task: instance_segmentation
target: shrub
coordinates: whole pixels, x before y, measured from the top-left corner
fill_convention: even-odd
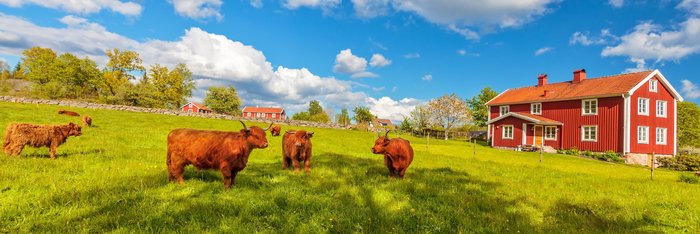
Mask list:
[[[585,151],[581,154],[583,154],[583,156],[592,157],[592,158],[596,158],[596,156],[593,152],[589,151]]]
[[[700,177],[697,176],[693,174],[682,173],[679,177],[679,181],[691,184],[696,184],[700,183]]]
[[[570,155],[580,155],[580,150],[579,150],[575,147],[573,147],[568,150],[566,150],[565,154]]]
[[[599,155],[598,154],[598,159],[610,162],[624,162],[624,158],[623,160],[616,152],[609,150],[604,153]]]
[[[681,155],[671,158],[663,158],[659,159],[659,162],[662,167],[680,171],[700,171],[700,156],[688,155]]]

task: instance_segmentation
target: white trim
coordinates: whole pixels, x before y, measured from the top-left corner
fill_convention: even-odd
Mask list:
[[[563,123],[558,123],[560,122],[554,123],[546,123],[541,121],[537,119],[532,118],[525,116],[522,115],[515,112],[510,112],[510,113],[500,116],[489,121],[487,123],[491,124],[501,120],[502,119],[512,116],[518,118],[532,122],[536,124],[547,125],[563,125]]]
[[[522,135],[521,139],[522,137],[522,144],[525,145],[526,143],[526,133],[527,123],[523,123]]]
[[[649,92],[652,92],[657,93],[658,91],[658,81],[653,79],[650,79],[649,82]],[[653,86],[651,85],[654,84]]]
[[[555,141],[558,139],[558,127],[554,126],[545,126],[544,129],[544,140]],[[547,129],[550,128],[554,128],[554,138],[547,138]]]
[[[598,126],[596,125],[582,125],[581,128],[581,141],[584,142],[597,142],[598,136]],[[595,129],[595,139],[585,139],[585,129],[588,127],[594,127]]]
[[[673,116],[674,118],[674,122],[673,126],[674,142],[673,141],[674,147],[674,156],[676,156],[677,155],[678,145],[677,123],[677,104],[678,100],[676,99],[674,99],[674,104],[673,102],[674,108]]]
[[[502,103],[496,104],[499,105],[509,105],[526,104],[536,102],[543,103],[548,102],[569,101],[573,100],[592,99],[596,99],[614,97],[618,97],[621,95],[626,94],[626,92],[623,92],[619,93],[601,95],[583,96],[578,97],[562,98],[555,99],[535,100],[516,102]]]
[[[499,106],[499,116],[505,115],[509,113],[510,113],[510,106],[508,105],[503,105]],[[506,112],[507,113],[503,113],[504,108],[505,106]]]
[[[504,94],[511,89],[507,89],[505,90],[490,100],[485,103],[485,105],[490,106],[490,102],[494,100]]]
[[[501,125],[502,131],[501,139],[507,139],[511,140],[514,139],[514,126],[512,125]],[[511,128],[511,132],[510,130],[511,135],[510,137],[506,137],[505,131],[506,133],[506,128]]]
[[[493,129],[494,129],[494,136],[492,136],[491,143],[491,147],[495,146],[494,145],[494,143],[495,139],[494,141],[495,135],[495,128],[490,128]],[[490,123],[489,126],[491,125]]]
[[[655,130],[655,141],[654,141],[656,145],[667,145],[668,143],[668,139],[667,134],[668,136],[668,132],[667,128],[663,128],[657,127]],[[659,130],[663,130],[663,142],[659,142]]]
[[[487,118],[487,139],[488,141],[491,137],[491,124],[489,124],[490,119],[491,121],[490,106],[487,105],[488,112],[487,113],[488,117]]]
[[[531,103],[530,106],[530,113],[534,115],[541,115],[542,113],[542,103]],[[539,112],[537,113],[533,112],[534,108],[535,105],[539,105]]]
[[[582,99],[581,102],[581,115],[583,116],[598,115],[598,99]],[[585,107],[585,103],[588,102],[592,102],[590,101],[595,101],[595,112],[593,113],[586,113]]]
[[[624,99],[624,116],[623,131],[624,129],[623,136],[624,140],[623,145],[623,153],[627,154],[626,153],[630,152],[630,133],[631,135],[630,127],[631,121],[630,123],[631,111],[631,97],[628,95],[623,95]]]
[[[628,95],[631,95],[630,96],[646,82],[650,79],[656,75],[658,75],[658,78],[665,87],[670,90],[675,99],[681,101],[685,100],[682,97],[668,81],[658,69],[656,70],[655,70],[651,73],[644,79],[629,91],[628,90]],[[658,90],[658,86],[657,84],[657,88]]]
[[[543,125],[534,125],[533,128],[533,145],[536,145],[536,138],[537,138],[536,134],[536,130],[538,127],[542,129],[541,142],[543,144],[538,146],[543,146],[544,144],[544,138],[545,130]]]
[[[656,117],[667,118],[668,114],[668,102],[664,100],[656,100],[655,111],[655,115]],[[663,103],[663,115],[660,115],[658,114],[659,110],[659,103]]]
[[[640,144],[649,144],[649,138],[650,136],[649,131],[650,127],[648,126],[637,126],[637,143]],[[642,132],[641,129],[645,129],[645,138],[644,140],[640,139],[640,132]]]
[[[638,110],[637,114],[640,115],[645,116],[649,116],[650,98],[638,97],[637,102],[637,110]],[[642,100],[646,101],[643,103],[646,103],[645,110],[645,112],[641,112],[641,110],[640,105]]]

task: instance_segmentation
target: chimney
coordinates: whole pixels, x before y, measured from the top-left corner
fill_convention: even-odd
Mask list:
[[[543,73],[538,76],[538,85],[536,86],[540,87],[543,86],[547,84],[547,74]]]
[[[549,91],[548,90],[544,90],[543,97],[547,97],[549,93]]]
[[[573,83],[578,83],[586,79],[586,73],[585,69],[582,69],[574,71]]]

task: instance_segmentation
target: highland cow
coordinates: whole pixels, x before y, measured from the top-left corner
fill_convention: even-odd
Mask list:
[[[279,136],[281,132],[281,126],[278,124],[274,124],[271,128],[270,130],[271,136]]]
[[[374,147],[370,150],[375,154],[383,154],[385,166],[388,168],[391,179],[398,173],[399,178],[403,178],[407,169],[410,165],[413,159],[414,153],[409,141],[401,138],[397,138],[389,139],[388,136],[389,131],[387,131],[384,136],[377,135],[380,137],[375,142]]]
[[[60,114],[70,116],[79,116],[81,115],[76,112],[64,110],[58,110],[58,114]]]
[[[81,136],[81,127],[71,122],[66,125],[36,125],[24,123],[19,123],[11,124],[7,127],[3,147],[5,153],[14,156],[19,156],[24,147],[28,145],[34,147],[50,147],[50,158],[55,160],[55,156],[57,147],[65,143],[69,136]]]
[[[290,164],[293,164],[295,174],[298,173],[300,169],[300,163],[304,163],[305,172],[310,174],[310,165],[312,153],[312,145],[310,139],[313,136],[314,132],[307,132],[303,130],[297,131],[288,131],[284,134],[282,143],[283,147],[283,170],[288,168]]]
[[[92,123],[92,118],[90,116],[86,115],[85,114],[82,118],[82,122],[83,126],[86,126],[91,127]]]

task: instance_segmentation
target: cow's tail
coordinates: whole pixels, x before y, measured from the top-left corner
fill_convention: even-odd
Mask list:
[[[3,143],[3,150],[7,152],[5,153],[10,153],[8,152],[8,148],[11,142],[11,136],[13,133],[14,126],[13,125],[9,125],[6,130],[6,131]]]

